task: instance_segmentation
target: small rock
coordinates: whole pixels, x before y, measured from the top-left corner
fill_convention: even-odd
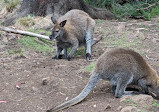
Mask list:
[[[122,106],[119,106],[117,109],[119,112],[122,108]]]
[[[139,94],[141,95],[129,96],[123,96],[120,100],[121,102],[127,100],[131,100],[136,103],[140,105],[142,105],[147,106],[152,105],[153,101],[153,97],[149,95],[143,94]]]
[[[154,44],[155,43],[159,42],[159,39],[154,38],[151,40]]]
[[[32,87],[32,89],[34,92],[38,90],[36,87]]]
[[[3,40],[2,41],[6,43],[8,42],[8,39],[7,38],[3,38]]]
[[[111,109],[111,105],[109,104],[108,104],[105,109],[105,110],[110,109]]]
[[[149,95],[141,94],[139,95],[135,95],[137,96],[132,97],[132,100],[137,103],[143,105],[144,103],[145,107],[147,105],[151,105],[153,102],[153,97]]]
[[[94,107],[95,108],[96,108],[96,104],[92,106]]]
[[[0,45],[0,49],[4,48],[6,46],[4,45]]]
[[[42,79],[42,83],[43,85],[47,85],[50,80],[50,79],[51,78],[47,77]]]
[[[128,106],[124,108],[119,112],[137,112],[137,108],[136,107]]]
[[[122,23],[118,25],[117,28],[117,32],[120,33],[124,31],[125,31],[125,23]]]

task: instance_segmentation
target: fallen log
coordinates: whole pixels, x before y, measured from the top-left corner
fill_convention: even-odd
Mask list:
[[[44,35],[38,34],[31,32],[20,30],[15,29],[7,27],[0,26],[0,30],[5,31],[10,33],[14,33],[18,34],[31,36],[45,39],[50,40],[49,37]]]

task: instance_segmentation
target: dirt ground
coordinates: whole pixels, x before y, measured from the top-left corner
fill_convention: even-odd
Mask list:
[[[6,36],[1,36],[0,43],[0,94],[0,101],[6,101],[6,103],[0,103],[0,112],[44,112],[48,109],[56,106],[67,100],[72,98],[78,94],[79,94],[86,84],[89,77],[89,72],[82,70],[91,63],[86,61],[84,56],[74,56],[72,60],[68,61],[63,59],[59,60],[54,60],[50,58],[55,54],[47,55],[43,55],[42,53],[31,50],[25,50],[25,56],[17,56],[13,54],[7,54],[6,50],[20,47],[24,47],[16,41],[19,36],[12,34],[6,34],[5,32]],[[104,38],[98,43],[93,47],[93,62],[105,51],[112,48],[117,47],[128,47],[133,49],[139,52],[150,65],[159,73],[159,24],[159,19],[155,19],[154,21],[148,21],[150,22],[132,20],[127,22],[107,21],[103,21],[97,20],[96,33],[102,33]],[[78,104],[69,108],[61,111],[64,112],[118,112],[120,106],[124,108],[127,104],[114,97],[110,90],[111,86],[109,82],[101,80],[93,90],[86,98],[85,100]],[[116,40],[119,38],[127,38],[127,46],[121,46],[124,44],[112,44],[111,42]],[[42,79],[48,77],[49,81],[47,85],[42,85]],[[142,34],[142,38],[138,39],[137,43],[131,45],[135,37],[140,37]],[[21,83],[19,91],[15,86],[19,83]],[[159,110],[146,110],[149,112],[159,111]],[[107,108],[109,104],[111,108]]]

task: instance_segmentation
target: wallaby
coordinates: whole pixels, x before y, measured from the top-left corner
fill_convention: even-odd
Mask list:
[[[58,111],[76,104],[83,100],[90,92],[95,86],[99,79],[109,80],[111,82],[112,86],[112,92],[114,92],[116,98],[120,98],[124,95],[131,94],[131,92],[125,91],[126,87],[129,85],[136,85],[140,87],[144,92],[146,94],[150,94],[155,97],[159,99],[159,77],[154,69],[149,66],[146,62],[141,55],[134,51],[129,49],[116,48],[116,49],[106,52],[98,58],[94,69],[91,73],[91,76],[87,84],[80,94],[71,100],[68,101],[58,106],[47,111],[48,112],[53,112]]]
[[[72,56],[79,46],[84,45],[86,45],[86,58],[88,61],[91,60],[91,48],[92,44],[96,43],[95,39],[94,41],[93,39],[93,35],[95,24],[95,20],[91,18],[88,14],[83,11],[75,9],[68,12],[57,20],[53,17],[51,17],[51,19],[54,24],[54,26],[52,30],[52,34],[48,37],[52,40],[54,39],[56,40],[56,44],[57,48],[55,57],[52,58],[56,59],[60,59],[61,57],[61,55],[60,54],[63,49],[64,58],[67,58],[65,59],[70,60]],[[67,48],[68,48],[71,47],[71,50],[67,57]]]

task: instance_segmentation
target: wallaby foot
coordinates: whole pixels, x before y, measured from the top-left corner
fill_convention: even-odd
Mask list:
[[[71,59],[71,57],[68,56],[67,59],[69,62]]]
[[[91,56],[91,54],[90,53],[86,53],[86,60],[89,61],[92,59]]]
[[[113,85],[112,86],[111,92],[115,94],[116,87],[117,86]]]
[[[58,57],[56,56],[52,57],[52,59],[64,59],[66,57],[63,55],[59,55]]]
[[[46,112],[51,112],[51,110],[47,110]]]

